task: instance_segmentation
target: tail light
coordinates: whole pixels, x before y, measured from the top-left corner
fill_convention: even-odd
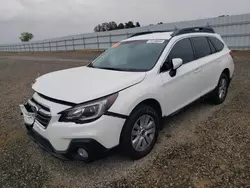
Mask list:
[[[233,56],[233,52],[231,50],[229,53],[232,58]]]

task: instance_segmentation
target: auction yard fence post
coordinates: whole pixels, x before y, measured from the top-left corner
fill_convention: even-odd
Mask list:
[[[109,32],[109,36],[110,48],[112,45],[112,38],[110,37],[112,37],[110,33]]]
[[[67,44],[66,40],[64,41],[65,45],[65,51],[67,51]]]
[[[85,50],[86,48],[85,43],[85,39],[83,35],[83,44]]]
[[[99,42],[98,33],[96,36],[97,46],[98,51],[99,49]]]

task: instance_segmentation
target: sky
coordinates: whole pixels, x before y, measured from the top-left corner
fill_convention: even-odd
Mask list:
[[[19,42],[20,33],[27,31],[33,33],[35,37],[34,40],[38,40],[58,37],[76,34],[88,33],[93,31],[95,25],[108,21],[114,21],[118,23],[130,21],[139,21],[142,26],[162,22],[166,23],[170,22],[216,17],[220,15],[232,15],[237,14],[250,13],[250,0],[165,0],[0,0],[0,44]]]

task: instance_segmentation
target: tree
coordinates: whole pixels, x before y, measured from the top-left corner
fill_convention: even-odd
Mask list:
[[[135,26],[133,22],[134,21],[130,21],[126,23],[125,24],[121,23],[118,25],[116,22],[112,21],[110,22],[105,22],[94,27],[94,31],[97,32],[111,31],[113,30],[120,29],[131,28],[140,27],[140,23],[138,22],[136,22]]]
[[[95,26],[94,30],[95,32],[99,32],[104,31],[102,32],[107,31],[116,30],[118,27],[116,23],[117,22],[112,21],[110,22],[105,22],[101,24],[99,24],[96,26]]]
[[[120,29],[124,29],[125,27],[123,23],[120,23],[117,28]]]
[[[136,22],[136,27],[140,27],[140,23],[138,22]]]
[[[24,32],[20,34],[22,35],[18,38],[22,41],[25,42],[32,40],[34,37],[35,36],[31,33],[27,32]]]
[[[96,27],[95,25],[94,31],[96,32],[98,32],[102,31],[102,27],[99,23]]]
[[[125,28],[135,28],[135,26],[133,22],[131,21],[127,22],[129,23],[125,23]]]
[[[119,27],[117,26],[116,22],[112,21],[113,22],[109,22],[109,30],[107,31],[115,30]]]
[[[104,22],[106,23],[102,23],[101,27],[101,31],[105,32],[103,31],[109,31],[110,30],[110,26],[108,22]]]

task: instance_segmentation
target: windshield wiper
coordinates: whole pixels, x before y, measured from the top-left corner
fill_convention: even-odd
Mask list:
[[[100,69],[111,70],[120,71],[124,71],[124,69],[119,68],[105,67],[96,67]]]
[[[145,70],[141,70],[128,68],[120,68],[106,67],[94,67],[96,68],[108,70],[121,71],[136,72],[145,72]]]
[[[87,67],[95,68],[93,65],[93,63],[90,63]]]

